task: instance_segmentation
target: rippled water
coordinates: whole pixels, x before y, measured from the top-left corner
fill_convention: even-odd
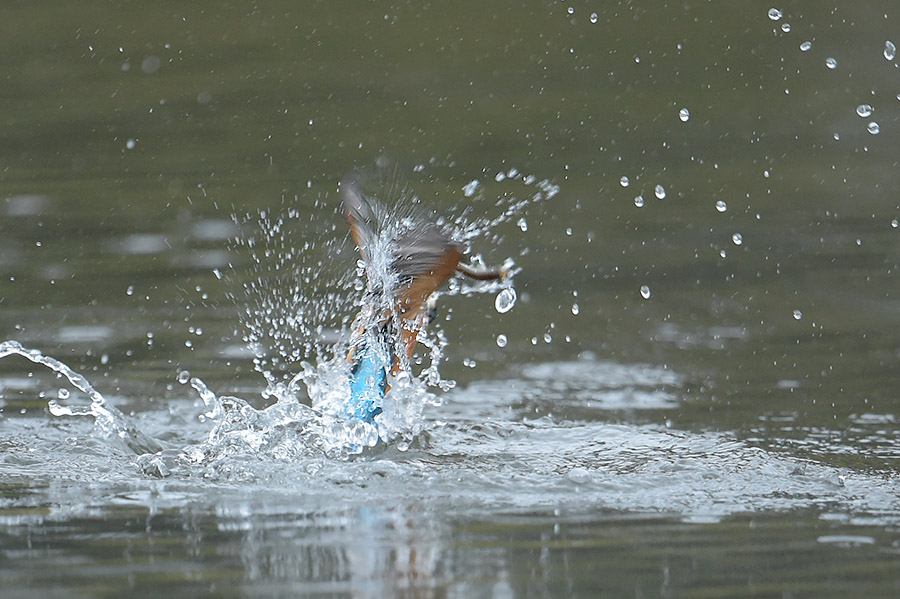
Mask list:
[[[897,392],[900,185],[895,168],[900,105],[894,4],[653,5],[629,2],[592,6],[559,3],[296,5],[227,6],[22,4],[2,8],[5,90],[0,103],[0,342],[0,387],[0,588],[4,597],[90,596],[527,597],[666,596],[895,597],[900,589]],[[412,415],[374,448],[353,454],[354,431],[315,412],[311,387],[360,302],[355,252],[338,209],[337,182],[355,167],[386,163],[407,195],[457,229],[485,265],[512,259],[520,270],[510,291],[483,293],[454,284],[441,299],[432,345],[440,349],[436,381],[413,394]]]

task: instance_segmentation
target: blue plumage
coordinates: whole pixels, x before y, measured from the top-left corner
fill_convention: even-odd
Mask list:
[[[387,379],[386,374],[387,364],[379,358],[378,353],[366,345],[358,350],[358,354],[351,370],[350,387],[350,397],[346,407],[347,416],[354,419],[372,423],[375,416],[382,412],[381,403],[387,387]]]

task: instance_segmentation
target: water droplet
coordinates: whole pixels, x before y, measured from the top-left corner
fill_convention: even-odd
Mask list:
[[[552,341],[552,337],[549,333],[545,333],[543,336],[543,341],[547,344],[551,343]]]
[[[465,358],[463,361],[463,365],[468,368],[474,368],[478,365],[476,361],[469,358]]]
[[[620,183],[622,187],[628,187],[630,182],[628,177],[623,175],[620,179]]]
[[[724,259],[727,255],[726,250],[722,249],[721,249],[719,253],[720,257]]]
[[[494,178],[496,182],[501,182],[506,179],[506,174],[502,172],[498,172],[495,176]]]
[[[893,228],[898,228],[899,225],[900,227],[900,221],[897,220],[899,219],[893,219],[891,222],[892,229]]]
[[[742,235],[739,233],[734,233],[732,236],[732,240],[734,244],[739,246],[742,245],[743,239],[742,240]]]
[[[800,44],[799,48],[802,52],[806,52],[810,50],[813,44],[809,41],[805,41]]]
[[[793,311],[793,318],[796,320],[801,320],[803,316],[801,311],[796,309],[794,310]]]
[[[716,202],[715,206],[717,211],[721,213],[725,212],[727,210],[727,206],[726,202],[720,200]]]
[[[155,56],[147,56],[143,61],[141,67],[142,71],[147,74],[151,74],[156,72],[160,68],[161,62],[159,58]]]
[[[666,192],[663,186],[658,184],[655,188],[654,192],[656,197],[661,200],[665,198],[666,196]]]
[[[523,218],[518,219],[517,224],[520,229],[520,230],[524,232],[528,230],[528,225],[526,220],[523,216]]]
[[[688,109],[686,108],[681,108],[679,112],[679,119],[683,122],[687,122],[690,118],[690,113]]]
[[[463,187],[464,196],[468,198],[473,196],[476,192],[480,184],[478,180],[473,180]]]
[[[649,299],[651,295],[651,291],[648,285],[642,285],[640,288],[640,292],[641,296],[645,299]]]
[[[776,21],[780,20],[782,17],[782,11],[777,8],[770,8],[768,12],[768,16],[771,20]]]
[[[128,296],[132,296],[133,295],[135,290],[133,284],[126,289],[126,293]]]
[[[58,391],[57,397],[61,400],[65,400],[69,398],[70,394],[69,390],[65,388],[60,388]]]
[[[894,59],[896,54],[896,48],[894,44],[889,40],[885,42],[883,54],[885,58],[890,61]]]
[[[856,107],[856,112],[860,117],[865,118],[870,116],[874,113],[874,108],[870,105],[866,104],[862,104]]]
[[[641,194],[638,196],[634,198],[634,203],[636,207],[641,208],[644,206],[644,200]]]
[[[501,314],[509,312],[514,306],[517,299],[517,295],[515,289],[511,287],[507,287],[499,292],[495,299],[495,309]]]
[[[785,33],[787,33],[791,31],[791,25],[788,23],[783,23],[781,26],[781,30]]]
[[[502,348],[507,346],[508,340],[506,335],[502,334],[501,334],[497,336],[496,341],[497,346]]]
[[[177,382],[181,384],[185,384],[189,382],[190,378],[190,371],[184,370],[177,374]]]
[[[136,145],[136,141],[133,139],[128,139],[126,142],[126,148],[129,150],[133,149]]]
[[[595,12],[590,15],[590,21],[592,24],[596,24],[597,23],[599,18],[597,13]]]
[[[837,67],[837,63],[836,59],[830,57],[826,59],[825,63],[827,68],[833,70]]]
[[[867,126],[867,130],[870,134],[875,135],[879,134],[880,132],[880,127],[877,122],[871,121]]]
[[[576,484],[584,484],[590,481],[591,477],[589,472],[583,468],[577,467],[570,470],[567,474],[567,479]]]
[[[580,312],[580,308],[578,303],[573,303],[571,310],[573,315],[578,315]]]

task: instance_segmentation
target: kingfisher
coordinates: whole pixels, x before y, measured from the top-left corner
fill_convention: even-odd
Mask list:
[[[381,404],[384,396],[390,389],[388,375],[396,376],[411,358],[419,338],[436,315],[435,304],[437,290],[456,272],[479,281],[504,280],[512,274],[505,268],[475,268],[462,261],[465,254],[465,248],[433,223],[407,219],[387,241],[379,228],[376,210],[381,208],[375,199],[364,195],[359,176],[350,176],[341,183],[342,210],[367,272],[366,292],[360,312],[353,321],[347,361],[350,365],[350,395],[343,414],[349,419],[373,424],[375,416],[382,412]],[[384,268],[371,268],[373,260],[385,260]],[[375,252],[378,243],[387,243],[386,251]]]

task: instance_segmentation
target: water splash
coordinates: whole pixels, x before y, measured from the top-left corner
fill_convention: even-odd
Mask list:
[[[93,416],[97,427],[104,437],[118,439],[130,450],[138,454],[159,451],[163,448],[159,442],[141,432],[123,413],[113,406],[108,404],[103,396],[90,385],[86,378],[55,358],[43,355],[40,351],[23,347],[19,342],[12,340],[0,342],[0,359],[13,355],[18,355],[35,363],[42,365],[63,376],[75,387],[87,395],[91,400],[89,406],[68,406],[60,404],[57,400],[50,400],[48,404],[50,412],[56,416]],[[69,393],[62,389],[57,395],[60,400],[65,399]]]
[[[164,444],[146,435],[90,385],[86,379],[61,362],[9,340],[0,345],[0,359],[15,353],[60,373],[92,400],[88,406],[69,405],[65,391],[48,403],[53,416],[92,416],[103,435],[121,440],[135,455],[141,472],[158,478],[178,474],[212,479],[253,478],[257,463],[308,462],[321,456],[342,461],[376,446],[405,451],[426,427],[425,409],[442,403],[433,390],[451,390],[456,382],[442,378],[439,370],[447,340],[439,325],[417,336],[420,351],[411,359],[401,358],[400,369],[390,377],[390,391],[380,402],[381,413],[370,422],[346,418],[351,367],[346,358],[353,328],[350,319],[355,312],[385,308],[372,303],[372,285],[392,286],[390,243],[400,232],[417,227],[423,218],[438,224],[453,240],[467,248],[477,238],[489,238],[493,228],[520,217],[528,204],[555,196],[559,188],[551,183],[509,168],[504,174],[503,185],[522,183],[529,189],[524,196],[507,192],[496,205],[501,212],[493,217],[472,214],[471,201],[451,219],[423,211],[416,196],[392,180],[377,191],[387,200],[381,218],[385,224],[367,262],[356,261],[356,251],[339,231],[335,201],[319,197],[308,214],[286,204],[279,213],[266,211],[233,219],[242,232],[231,247],[249,256],[248,269],[216,270],[216,278],[233,287],[229,295],[238,305],[248,347],[254,352],[254,366],[266,380],[262,396],[271,404],[259,410],[244,398],[217,394],[200,379],[180,370],[176,381],[191,388],[202,403],[189,414],[186,430]],[[501,293],[502,297],[516,297],[511,278],[500,281],[451,281],[449,288],[437,294]],[[471,254],[468,267],[479,269],[486,263],[480,254]],[[469,185],[463,194],[476,193],[483,194],[480,185]],[[503,266],[512,276],[518,270],[510,259]]]
[[[243,340],[254,354],[254,366],[264,377],[269,388],[293,379],[295,365],[311,356],[325,356],[337,338],[337,332],[347,325],[354,305],[359,302],[361,288],[353,284],[353,273],[341,267],[342,255],[351,256],[352,250],[336,232],[332,210],[327,210],[324,200],[317,199],[312,212],[304,213],[293,207],[287,207],[278,216],[266,211],[233,219],[244,233],[232,241],[232,248],[248,256],[251,264],[248,269],[228,271],[223,277],[227,284],[241,289],[228,294],[240,310],[239,316],[245,332]]]

